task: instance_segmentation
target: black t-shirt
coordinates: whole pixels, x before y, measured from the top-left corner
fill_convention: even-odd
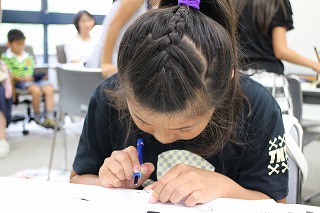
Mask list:
[[[291,5],[289,0],[284,0],[286,11],[286,15],[283,11],[281,6],[273,18],[270,28],[266,36],[262,35],[260,31],[258,26],[255,26],[252,16],[253,1],[249,0],[243,11],[242,15],[239,18],[239,25],[238,30],[241,49],[243,53],[243,65],[242,69],[246,70],[250,68],[255,69],[264,69],[269,72],[276,73],[282,75],[284,74],[284,67],[282,62],[276,58],[274,52],[272,44],[272,28],[279,26],[285,27],[288,31],[294,28],[293,23],[292,14],[293,16]]]
[[[286,197],[288,192],[288,183],[287,156],[285,152],[285,143],[281,140],[284,136],[284,130],[281,111],[275,100],[263,86],[247,77],[241,76],[243,91],[251,104],[252,111],[251,115],[243,118],[243,126],[242,131],[239,131],[237,139],[239,144],[228,142],[220,153],[205,159],[210,164],[215,167],[215,171],[227,176],[245,188],[262,192],[276,200],[281,199]],[[118,111],[110,105],[110,101],[106,95],[105,90],[108,89],[116,90],[118,83],[118,76],[114,75],[103,82],[95,91],[91,99],[88,110],[73,167],[76,173],[80,175],[87,174],[93,174],[98,175],[99,170],[104,162],[105,158],[109,157],[114,150],[121,150],[128,146],[124,144],[128,128],[127,123],[121,119]],[[143,137],[145,141],[144,152],[144,162],[151,162],[157,167],[149,179],[157,181],[157,168],[158,161],[158,157],[161,154],[170,150],[186,150],[186,145],[193,144],[192,140],[188,141],[178,141],[171,144],[162,144],[156,140],[153,136],[137,129],[131,132],[129,137],[133,146],[138,137]]]

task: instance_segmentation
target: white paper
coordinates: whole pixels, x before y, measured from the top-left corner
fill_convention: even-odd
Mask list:
[[[237,212],[252,213],[277,213],[281,212],[306,213],[307,211],[315,213],[320,213],[320,208],[318,207],[300,205],[278,204],[271,200],[260,200],[254,201],[222,198],[214,200],[206,204],[188,207],[181,203],[175,205],[170,203],[162,204],[163,203],[150,204],[149,200],[152,190],[144,191],[125,189],[110,189],[102,187],[77,184],[62,183],[10,178],[0,178],[0,212],[8,212],[12,213],[21,212],[44,212],[48,213],[67,212],[87,213],[90,212],[101,213],[109,212],[126,213],[130,212],[139,213],[145,213],[149,211],[154,211],[162,213],[208,213],[212,212],[219,213]]]
[[[136,190],[131,192],[131,199],[133,203],[140,204],[148,204],[153,191],[152,189],[147,189],[149,190]]]

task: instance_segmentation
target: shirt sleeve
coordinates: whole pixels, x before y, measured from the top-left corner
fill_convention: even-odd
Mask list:
[[[243,161],[240,166],[236,181],[245,188],[261,192],[267,195],[274,200],[279,200],[287,197],[288,191],[288,157],[286,151],[286,145],[284,135],[284,129],[281,110],[278,108],[270,116],[265,119],[256,120],[251,127],[251,132],[248,138],[248,144],[243,157]]]
[[[292,14],[293,15],[291,4],[289,0],[284,0],[283,2],[285,7],[284,9],[281,5],[280,7],[272,21],[272,27],[275,27],[280,26],[284,27],[288,30],[287,31],[294,29]],[[283,10],[285,9],[285,11]]]
[[[86,118],[84,124],[77,151],[73,165],[73,168],[77,174],[81,175],[86,174],[93,174],[98,175],[99,170],[103,163],[106,157],[110,156],[112,151],[111,145],[110,130],[109,126],[110,119],[107,117],[111,117],[109,113],[110,106],[108,106],[106,102],[106,98],[101,86],[99,86],[95,91],[90,101]]]

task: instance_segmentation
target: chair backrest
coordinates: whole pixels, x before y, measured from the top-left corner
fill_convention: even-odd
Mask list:
[[[25,51],[31,55],[32,55],[36,63],[36,59],[32,46],[28,45],[25,46]],[[0,57],[2,53],[6,52],[7,48],[7,44],[1,43],[0,46]]]
[[[58,82],[60,94],[59,107],[65,112],[74,115],[83,117],[86,115],[90,99],[94,90],[100,83],[103,80],[100,69],[92,70],[85,69],[83,68],[78,70],[68,69],[63,66],[56,68]]]
[[[299,163],[297,160],[296,156],[293,156],[295,152],[294,153],[294,149],[290,150],[289,143],[289,137],[288,137],[290,134],[290,138],[297,144],[298,153],[299,151],[302,155],[302,142],[303,132],[302,128],[298,122],[292,122],[292,118],[294,119],[293,117],[288,115],[284,115],[283,117],[286,133],[287,151],[288,155],[289,177],[289,184],[288,182],[289,189],[289,193],[287,197],[287,203],[292,204],[297,204],[301,203],[301,188],[303,179],[305,179],[307,174],[302,174]]]
[[[6,52],[7,49],[7,45],[2,43],[0,45],[0,55],[5,52]]]
[[[298,76],[286,76],[289,84],[289,89],[291,94],[293,107],[293,114],[298,120],[300,124],[302,120],[302,112],[303,100],[303,96],[301,88],[301,84]]]
[[[57,59],[58,63],[63,64],[65,64],[67,61],[65,51],[64,49],[65,45],[59,45],[57,46],[56,47],[56,51]]]

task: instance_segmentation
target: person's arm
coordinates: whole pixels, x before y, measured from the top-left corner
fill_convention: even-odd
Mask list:
[[[115,69],[110,66],[112,63],[112,55],[116,40],[117,40],[119,33],[121,29],[128,21],[139,8],[140,8],[144,1],[142,0],[122,0],[122,1],[116,13],[112,19],[108,28],[107,31],[104,45],[102,59],[101,63],[101,67],[103,70],[103,77],[107,77],[115,73],[117,69]]]
[[[70,176],[70,183],[84,184],[91,185],[95,185],[100,186],[102,185],[100,180],[98,176],[97,175],[89,174],[83,175],[79,175],[72,169]]]
[[[304,57],[288,47],[287,42],[286,33],[287,31],[285,27],[277,26],[279,27],[274,27],[272,31],[272,39],[273,47],[276,58],[280,60],[284,60],[295,64],[304,66],[312,68],[316,72],[320,73],[320,63],[318,63],[314,61]]]

